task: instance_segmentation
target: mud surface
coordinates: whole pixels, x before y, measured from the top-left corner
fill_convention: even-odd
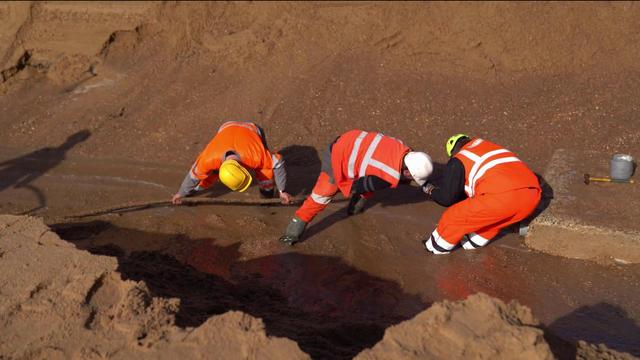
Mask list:
[[[578,340],[605,344],[612,349],[640,356],[640,268],[636,265],[602,265],[531,252],[515,234],[506,234],[485,249],[436,258],[424,252],[419,241],[435,227],[442,209],[409,187],[377,194],[362,216],[345,217],[345,202],[336,201],[309,227],[306,241],[291,249],[276,243],[295,208],[255,205],[259,193],[254,186],[245,194],[231,194],[216,186],[207,196],[234,204],[171,207],[135,208],[97,217],[70,218],[108,208],[170,199],[192,161],[220,124],[228,120],[256,121],[266,130],[269,146],[286,154],[291,192],[301,198],[310,192],[320,168],[318,154],[334,136],[353,127],[386,132],[444,162],[443,140],[459,131],[488,138],[510,148],[541,174],[558,148],[602,154],[584,161],[584,172],[598,172],[613,152],[640,154],[638,114],[640,37],[640,9],[636,3],[554,4],[526,3],[448,4],[330,3],[295,4],[151,3],[89,5],[82,3],[0,3],[0,144],[0,213],[37,215],[74,246],[117,259],[117,270],[126,279],[145,282],[152,296],[179,298],[183,305],[174,316],[177,327],[200,326],[212,316],[236,309],[264,320],[266,335],[290,338],[312,357],[351,357],[381,341],[386,328],[415,316],[439,300],[459,300],[480,291],[508,302],[515,299],[532,310],[548,333],[575,345]],[[590,187],[577,190],[590,219],[622,226],[640,211],[629,203],[611,212],[597,212],[603,194]],[[605,187],[604,194],[617,201],[628,197],[623,187]],[[550,341],[553,353],[568,354]]]

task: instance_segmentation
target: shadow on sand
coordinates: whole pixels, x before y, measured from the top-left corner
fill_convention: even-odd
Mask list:
[[[350,358],[381,340],[387,327],[412,317],[429,306],[417,296],[405,293],[397,283],[372,276],[349,265],[337,257],[306,255],[291,252],[266,256],[244,261],[239,260],[239,243],[224,247],[215,245],[213,239],[192,239],[180,234],[150,233],[118,227],[102,221],[52,225],[53,229],[63,238],[92,253],[117,257],[122,278],[145,282],[154,296],[179,298],[182,302],[176,318],[177,325],[184,327],[200,325],[212,316],[232,310],[238,310],[263,319],[268,335],[288,338],[297,342],[301,349],[315,358]],[[106,239],[119,239],[120,243],[133,244],[151,241],[155,244],[164,244],[164,252],[146,251],[129,252],[114,245],[98,246],[91,245],[98,238],[103,245]]]
[[[610,349],[631,354],[637,357],[640,356],[640,327],[634,320],[629,318],[625,310],[617,306],[606,303],[600,303],[592,305],[583,306],[560,318],[549,325],[546,330],[574,343],[568,347],[565,343],[564,352],[556,355],[561,358],[575,358],[575,342],[582,340],[596,345],[604,344]]]
[[[47,202],[46,198],[41,190],[32,184],[37,179],[61,163],[66,157],[66,152],[78,144],[87,140],[91,134],[89,130],[81,130],[69,136],[64,143],[56,147],[45,147],[13,159],[0,162],[0,192],[12,187],[17,189],[24,188],[32,191],[38,200],[38,206],[21,214],[30,214],[47,206]]]

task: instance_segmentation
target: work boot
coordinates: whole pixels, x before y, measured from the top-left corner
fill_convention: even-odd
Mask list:
[[[433,235],[432,235],[427,239],[422,241],[426,249],[430,252],[437,255],[448,254],[451,252],[449,251],[441,251],[435,248],[434,244]]]
[[[280,239],[280,241],[287,245],[292,245],[299,242],[301,236],[305,229],[307,223],[301,219],[296,216],[295,215],[288,225],[284,235]]]
[[[366,203],[366,198],[365,198],[360,195],[353,195],[349,203],[347,210],[348,215],[353,215],[358,214],[364,211],[364,207]]]

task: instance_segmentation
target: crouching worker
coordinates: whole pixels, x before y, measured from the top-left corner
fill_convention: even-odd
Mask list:
[[[231,121],[223,124],[214,137],[200,154],[191,168],[186,175],[178,191],[172,198],[173,204],[180,204],[183,198],[194,194],[209,187],[219,180],[230,189],[234,191],[245,192],[253,180],[248,169],[254,170],[257,178],[260,194],[267,199],[274,196],[274,179],[279,192],[279,196],[283,204],[291,203],[291,197],[286,191],[286,173],[283,160],[280,154],[270,152],[267,147],[264,132],[259,126],[249,122],[237,122]]]
[[[299,241],[308,223],[320,212],[325,209],[339,189],[345,197],[351,196],[347,211],[350,216],[363,211],[366,200],[372,196],[374,191],[386,188],[396,188],[401,181],[409,183],[413,178],[421,187],[432,172],[433,167],[430,157],[422,152],[414,152],[399,140],[376,132],[367,132],[359,130],[351,130],[338,137],[323,153],[321,172],[311,194],[297,211],[280,240],[286,244],[291,245]]]
[[[436,184],[427,183],[423,188],[424,192],[440,205],[449,207],[443,214],[436,228],[424,243],[427,250],[435,254],[447,254],[459,243],[467,250],[483,247],[505,227],[523,220],[533,212],[541,198],[541,189],[536,175],[512,152],[488,141],[478,138],[470,138],[462,133],[448,139],[445,145],[446,152],[450,158],[443,176]]]

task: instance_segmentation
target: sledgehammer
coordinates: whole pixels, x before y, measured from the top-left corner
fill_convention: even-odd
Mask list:
[[[608,178],[602,178],[592,177],[587,173],[585,174],[584,175],[584,183],[588,185],[591,182],[603,182],[624,183],[634,183],[634,180],[629,179],[623,180],[614,179]]]

